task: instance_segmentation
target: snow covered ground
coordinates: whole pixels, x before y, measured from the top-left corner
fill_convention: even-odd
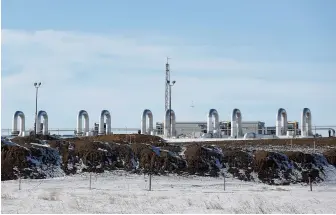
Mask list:
[[[223,178],[217,178],[190,176],[186,177],[176,176],[153,176],[152,185],[152,191],[148,191],[148,176],[131,174],[121,171],[92,175],[92,190],[89,189],[89,174],[85,174],[68,177],[40,180],[22,180],[20,191],[18,181],[3,181],[1,187],[1,213],[8,213],[336,213],[336,181],[329,182],[313,186],[313,192],[310,193],[308,185],[276,186],[270,186],[253,182],[243,182],[230,178],[226,178],[226,191],[223,190]]]

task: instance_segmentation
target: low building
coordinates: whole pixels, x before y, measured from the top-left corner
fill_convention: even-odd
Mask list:
[[[176,136],[178,137],[182,136],[195,138],[198,137],[207,132],[207,122],[205,121],[199,121],[193,122],[189,121],[186,121],[182,122],[176,122],[176,127],[175,125],[176,132]],[[243,133],[254,132],[258,134],[264,134],[265,124],[264,122],[256,121],[243,121],[242,124]],[[231,135],[231,122],[229,121],[222,121],[218,123],[221,131],[221,134],[227,136]],[[156,134],[159,135],[163,135],[164,130],[163,127],[163,123],[157,122],[156,125]]]

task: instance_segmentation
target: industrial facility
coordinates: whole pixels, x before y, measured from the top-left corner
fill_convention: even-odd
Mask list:
[[[153,114],[151,110],[145,109],[141,115],[141,124],[138,133],[150,135],[155,135],[170,139],[171,138],[213,138],[230,139],[263,138],[309,137],[313,137],[312,124],[312,115],[309,108],[303,108],[301,114],[301,122],[293,121],[288,121],[287,116],[287,111],[283,108],[279,108],[276,113],[275,126],[270,127],[266,127],[264,122],[260,121],[243,121],[243,116],[240,110],[236,108],[232,110],[231,121],[220,121],[218,113],[216,109],[209,109],[205,121],[185,122],[176,122],[176,112],[172,109],[171,96],[172,88],[177,81],[170,81],[170,68],[167,57],[165,81],[165,113],[163,121],[156,123],[154,128]],[[99,117],[99,123],[95,123],[94,128],[90,130],[89,120],[89,116],[88,112],[84,110],[80,110],[77,115],[77,128],[73,130],[75,136],[87,136],[108,135],[112,134],[112,128],[111,115],[108,110],[101,110]],[[26,131],[25,126],[25,114],[21,111],[16,111],[13,116],[12,131],[12,136],[26,136],[30,135],[32,131]],[[48,115],[46,111],[41,110],[37,113],[37,98],[36,101],[36,115],[34,127],[36,134],[41,134],[45,135],[49,134],[48,125]],[[335,130],[331,128],[322,128],[329,130],[329,135],[335,136]],[[41,84],[35,83],[36,91],[36,97],[38,88]],[[20,117],[20,126],[18,129],[18,120]]]
[[[258,121],[242,121],[242,112],[238,109],[233,109],[232,114],[231,121],[220,121],[218,113],[216,109],[210,109],[207,116],[207,121],[187,122],[176,122],[175,111],[168,109],[165,115],[163,123],[157,122],[154,128],[153,118],[153,114],[149,109],[145,109],[141,115],[141,123],[139,133],[144,134],[161,136],[165,138],[216,138],[231,139],[262,138],[271,136],[280,138],[303,137],[313,137],[311,114],[310,109],[304,107],[301,113],[301,124],[296,121],[287,121],[287,113],[285,109],[279,108],[276,115],[275,127],[266,127],[264,122]],[[75,131],[75,136],[88,136],[107,135],[112,134],[111,129],[112,128],[111,115],[108,110],[102,110],[99,119],[99,123],[95,124],[94,129],[90,130],[89,121],[89,114],[84,110],[80,110],[77,115],[77,128]],[[25,114],[21,111],[15,111],[13,118],[12,136],[29,136],[31,131],[25,131]],[[46,111],[42,110],[38,112],[37,121],[37,134],[49,135],[48,124],[48,116]],[[335,130],[331,128],[325,128],[332,130],[332,136],[335,136]],[[18,120],[20,117],[20,126],[18,129]]]

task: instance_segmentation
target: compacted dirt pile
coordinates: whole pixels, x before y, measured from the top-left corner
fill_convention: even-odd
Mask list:
[[[309,177],[316,182],[322,181],[327,177],[326,170],[335,169],[336,161],[336,149],[325,150],[322,154],[313,154],[286,150],[282,151],[276,150],[251,149],[245,146],[253,144],[258,145],[267,144],[254,141],[234,141],[235,145],[231,143],[191,143],[180,145],[167,143],[159,137],[133,134],[135,135],[114,135],[65,139],[58,139],[52,136],[46,136],[15,138],[11,144],[2,140],[2,180],[16,179],[19,171],[20,177],[31,178],[38,178],[53,177],[62,174],[74,174],[87,171],[100,172],[108,170],[123,169],[128,171],[161,174],[173,173],[182,174],[192,174],[217,177],[223,170],[227,176],[247,181],[259,181],[269,184],[286,184],[307,182]],[[329,139],[329,144],[333,144],[333,139]],[[279,144],[284,144],[279,140],[274,140]],[[265,140],[269,145],[270,140]],[[307,144],[305,142],[295,144]]]
[[[19,171],[15,169],[23,170],[29,167],[29,164],[27,159],[25,158],[30,155],[30,151],[29,150],[22,147],[16,146],[1,145],[1,180],[5,180],[16,179],[19,177],[18,172]]]
[[[111,135],[93,136],[88,137],[84,137],[67,139],[67,140],[72,141],[82,140],[83,141],[97,141],[108,142],[127,143],[148,143],[156,145],[164,145],[164,140],[161,138],[157,136],[146,135],[140,134],[115,134]]]
[[[328,138],[315,138],[317,139],[310,138],[306,138],[284,139],[266,139],[244,140],[234,140],[216,141],[212,141],[202,142],[203,144],[212,145],[216,145],[220,147],[232,148],[239,149],[247,149],[251,150],[256,149],[260,150],[264,149],[271,150],[287,150],[291,151],[296,150],[309,150],[313,151],[314,145],[315,140],[315,147],[316,151],[323,151],[328,150],[331,148],[336,149],[336,137],[330,137]],[[175,143],[178,144],[190,144],[188,143],[182,143]]]
[[[336,149],[332,149],[332,150],[325,151],[323,154],[329,163],[336,166]]]
[[[60,169],[61,161],[59,152],[55,148],[46,147],[41,144],[18,144],[5,141],[1,140],[1,153],[2,157],[1,168],[1,180],[7,180],[16,179],[20,177],[25,178],[43,178],[56,176],[60,176]]]

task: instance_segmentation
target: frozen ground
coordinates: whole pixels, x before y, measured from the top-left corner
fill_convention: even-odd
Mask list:
[[[336,181],[330,182],[313,186],[313,192],[309,192],[309,187],[305,185],[285,186],[269,186],[253,182],[243,182],[230,178],[226,179],[226,191],[223,190],[223,178],[198,177],[194,176],[187,177],[173,176],[154,176],[152,182],[152,191],[148,192],[148,176],[129,174],[123,171],[96,175],[92,175],[92,190],[89,189],[89,174],[42,180],[22,180],[22,189],[18,191],[19,185],[18,181],[6,181],[1,184],[1,213],[8,213],[336,213]]]

